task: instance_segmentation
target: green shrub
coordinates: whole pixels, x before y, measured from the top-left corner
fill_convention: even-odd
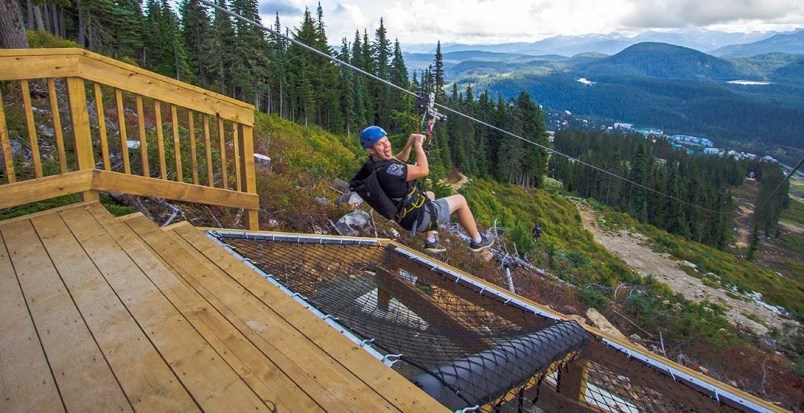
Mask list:
[[[50,32],[35,30],[27,30],[26,35],[30,48],[77,48],[80,46],[73,41],[60,38],[49,33]]]
[[[591,308],[602,309],[600,310],[606,309],[610,306],[610,302],[606,296],[593,287],[588,286],[580,290],[581,298],[585,305]]]

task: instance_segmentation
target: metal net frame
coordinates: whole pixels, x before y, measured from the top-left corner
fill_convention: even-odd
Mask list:
[[[763,406],[741,396],[725,386],[715,386],[663,361],[589,332],[574,321],[566,321],[503,290],[478,281],[427,257],[379,240],[262,233],[211,231],[210,236],[381,360],[453,411],[522,412],[557,411],[650,412],[767,411]]]

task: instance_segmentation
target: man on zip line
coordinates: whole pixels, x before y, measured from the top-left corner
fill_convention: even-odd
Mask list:
[[[447,251],[436,239],[436,227],[449,223],[451,214],[456,213],[460,224],[471,238],[469,248],[476,252],[492,247],[494,241],[479,232],[473,215],[464,196],[459,194],[437,199],[433,192],[422,190],[419,180],[429,175],[429,165],[424,146],[425,135],[419,134],[411,134],[402,150],[395,155],[386,132],[378,126],[369,126],[360,133],[361,146],[366,149],[370,159],[363,167],[374,171],[382,191],[396,207],[396,216],[392,218],[404,228],[412,231],[414,236],[417,232],[426,232],[425,251],[436,253]],[[416,164],[406,164],[413,150],[416,155]]]

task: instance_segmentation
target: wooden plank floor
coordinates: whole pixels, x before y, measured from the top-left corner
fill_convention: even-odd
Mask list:
[[[444,407],[334,330],[189,225],[161,229],[140,214],[115,220],[99,203],[88,203],[0,222],[0,408],[0,412],[59,411],[423,411],[445,411]]]

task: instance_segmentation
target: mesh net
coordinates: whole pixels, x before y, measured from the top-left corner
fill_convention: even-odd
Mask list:
[[[216,234],[217,238],[279,283],[351,332],[353,336],[382,356],[387,364],[452,410],[515,412],[563,411],[659,412],[701,411],[742,411],[761,410],[740,397],[726,398],[709,384],[665,369],[641,353],[629,354],[605,339],[588,333],[577,323],[558,320],[511,296],[465,277],[426,258],[372,240],[367,241],[249,235],[241,234]]]

